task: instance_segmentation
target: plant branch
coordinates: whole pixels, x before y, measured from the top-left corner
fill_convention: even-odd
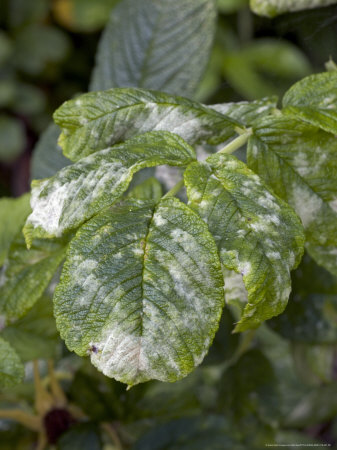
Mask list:
[[[0,419],[6,419],[13,420],[19,423],[29,429],[35,431],[40,431],[41,429],[41,422],[39,417],[33,415],[19,409],[12,409],[8,410],[0,410]]]
[[[116,431],[113,426],[107,423],[102,423],[101,426],[102,429],[107,433],[114,445],[118,450],[123,450],[123,447],[118,435]]]

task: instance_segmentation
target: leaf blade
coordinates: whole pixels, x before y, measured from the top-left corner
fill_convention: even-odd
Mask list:
[[[301,219],[306,232],[306,248],[314,259],[332,273],[337,275],[337,217],[336,204],[337,192],[336,177],[337,165],[335,155],[337,148],[336,139],[330,134],[288,115],[280,115],[276,117],[265,118],[255,127],[254,134],[249,140],[247,158],[249,167],[259,174],[275,193],[288,202],[295,210]]]
[[[335,135],[337,134],[337,98],[334,94],[337,88],[337,72],[327,72],[325,73],[315,74],[307,77],[297,83],[288,90],[283,99],[283,111],[285,114],[289,113],[304,121],[320,128]]]
[[[23,380],[24,374],[24,367],[19,357],[15,351],[7,341],[0,337],[0,388],[6,388],[14,386],[18,384]]]
[[[27,250],[25,241],[20,231],[12,243],[6,261],[0,274],[0,311],[5,314],[8,319],[19,318],[23,316],[36,302],[41,296],[64,258],[66,241],[54,240],[47,241],[39,240],[34,240],[31,250]]]
[[[54,113],[54,121],[63,130],[59,142],[63,149],[65,156],[74,161],[107,147],[146,132],[162,130],[177,134],[190,144],[206,142],[215,144],[223,142],[235,134],[235,127],[241,125],[237,120],[233,120],[211,109],[182,97],[177,97],[159,92],[133,88],[117,88],[106,91],[85,94],[77,99],[66,102]]]
[[[144,0],[140,3],[136,0],[126,0],[112,11],[111,17],[100,42],[95,66],[90,86],[91,90],[103,90],[115,87],[140,87],[159,90],[174,94],[190,96],[194,93],[206,67],[215,29],[216,8],[214,0],[163,0],[159,3],[155,0]]]
[[[82,159],[76,163],[63,169],[52,178],[32,183],[32,198],[31,202],[33,213],[28,217],[24,230],[28,245],[34,238],[45,238],[58,237],[71,230],[75,229],[102,209],[109,206],[119,199],[128,187],[134,174],[141,169],[162,164],[184,166],[195,159],[195,151],[178,136],[165,132],[150,132],[130,140],[124,143],[101,151]]]
[[[105,211],[85,224],[72,242],[54,300],[57,326],[68,347],[81,355],[90,354],[93,364],[106,375],[131,385],[154,378],[164,381],[174,381],[186,375],[201,362],[216,331],[223,304],[223,281],[215,244],[205,225],[197,215],[177,199],[165,198],[156,206],[145,202],[129,203]],[[96,239],[95,251],[90,250],[92,239]],[[98,229],[101,235],[97,242]]]
[[[189,203],[206,222],[218,245],[221,260],[225,267],[241,274],[248,294],[248,302],[245,307],[241,318],[234,331],[243,331],[250,328],[256,328],[261,322],[281,313],[287,304],[291,285],[290,270],[297,266],[303,253],[304,237],[300,221],[290,207],[273,195],[261,181],[247,166],[232,155],[217,154],[210,157],[203,163],[192,163],[185,172],[185,178]]]

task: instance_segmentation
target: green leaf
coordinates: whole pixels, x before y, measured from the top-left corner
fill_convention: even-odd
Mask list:
[[[5,115],[0,115],[0,162],[11,162],[14,160],[23,152],[25,144],[25,131],[22,123],[18,120]]]
[[[334,381],[334,372],[335,346],[319,345],[309,345],[295,342],[291,346],[295,369],[301,381],[309,385],[320,385],[323,383],[328,383]]]
[[[8,16],[10,27],[17,28],[25,24],[30,23],[41,21],[48,15],[49,4],[48,0],[35,0],[32,2],[28,2],[25,0],[11,0],[8,4]]]
[[[336,399],[337,391],[337,386],[336,382],[320,386],[315,389],[308,389],[303,393],[284,419],[284,426],[294,428],[306,428],[310,426],[317,426],[317,424],[328,422],[336,417],[337,411]]]
[[[301,121],[292,116],[280,116],[265,118],[255,127],[254,134],[249,140],[247,157],[249,166],[264,179],[277,195],[286,200],[295,210],[301,219],[306,231],[307,249],[315,260],[336,275],[337,271],[337,187],[336,178],[337,162],[336,158],[337,142],[334,136]]]
[[[35,240],[30,250],[27,250],[24,238],[20,232],[13,241],[10,247],[7,258],[0,274],[0,311],[6,315],[8,319],[18,318],[23,316],[36,302],[41,296],[51,280],[58,267],[64,258],[66,241],[56,240]]]
[[[91,90],[102,90],[118,87],[138,87],[163,91],[173,94],[189,96],[193,95],[204,72],[208,61],[215,30],[216,9],[215,0],[143,0],[122,0],[113,11],[99,46],[96,65],[91,82]]]
[[[94,152],[148,131],[156,131],[165,130],[177,134],[191,144],[206,142],[213,144],[224,142],[230,137],[234,135],[234,129],[239,123],[211,109],[200,104],[181,97],[175,97],[163,93],[130,88],[126,89],[121,88],[105,91],[85,94],[76,99],[64,103],[54,114],[54,120],[61,128],[63,132],[59,142],[66,156],[75,161]]]
[[[72,163],[62,154],[62,150],[57,143],[60,133],[60,129],[54,124],[50,124],[42,134],[35,147],[34,150],[31,162],[31,179],[39,179],[48,178],[56,174],[60,169]]]
[[[21,229],[27,217],[31,210],[29,202],[30,196],[28,193],[16,199],[12,198],[0,198],[0,215],[1,219],[0,224],[0,266],[2,266],[5,260],[9,248],[12,241],[16,235]]]
[[[7,62],[12,53],[12,45],[11,41],[9,37],[4,31],[0,31],[0,66],[1,66]]]
[[[103,448],[101,443],[100,432],[95,424],[85,422],[87,423],[77,424],[63,434],[58,441],[57,450],[100,450]]]
[[[33,85],[26,83],[19,82],[21,83],[16,83],[15,90],[15,95],[12,106],[16,113],[25,115],[26,116],[36,116],[41,113],[43,113],[46,108],[46,97],[41,89]]]
[[[15,43],[15,63],[17,68],[32,76],[40,74],[46,68],[48,64],[62,61],[68,54],[70,47],[70,41],[67,35],[60,29],[53,26],[48,26],[43,24],[33,23],[23,28],[16,34]]]
[[[153,177],[151,177],[135,187],[129,192],[128,197],[135,199],[143,200],[147,200],[155,202],[159,202],[163,194],[161,185],[157,179]]]
[[[217,0],[217,4],[219,11],[226,14],[230,14],[239,10],[243,8],[248,5],[248,0]]]
[[[219,322],[223,305],[223,281],[216,246],[204,222],[177,198],[164,198],[156,207],[151,203],[131,202],[107,209],[82,226],[71,243],[60,281],[56,289],[54,300],[57,326],[69,349],[83,356],[89,354],[94,365],[106,375],[131,385],[150,380],[175,381],[187,375],[202,361],[212,341]]]
[[[147,384],[145,388],[145,392],[140,399],[129,403],[129,408],[132,408],[133,415],[138,418],[155,420],[156,422],[164,420],[166,421],[180,417],[188,416],[199,413],[201,408],[201,401],[203,386],[202,372],[197,370],[182,380],[172,383],[152,382]]]
[[[233,334],[232,331],[233,325],[235,321],[231,313],[228,309],[225,309],[222,314],[218,330],[215,336],[214,340],[206,357],[203,364],[206,365],[212,365],[221,364],[233,357],[236,350],[238,346],[240,338],[238,334]]]
[[[236,364],[228,369],[223,375],[220,381],[220,391],[218,399],[218,410],[222,412],[225,416],[244,426],[246,421],[248,425],[247,417],[253,417],[271,425],[276,425],[279,415],[279,397],[277,389],[277,380],[272,365],[265,355],[259,349],[253,349],[243,354]]]
[[[337,342],[337,295],[329,295],[325,294],[311,293],[304,297],[297,295],[291,297],[288,306],[283,314],[270,323],[271,327],[286,339],[298,342],[329,344]]]
[[[234,156],[219,153],[210,157],[203,163],[197,162],[190,165],[185,172],[185,178],[190,206],[197,211],[207,224],[218,245],[221,261],[227,269],[232,269],[241,274],[248,293],[248,301],[240,321],[234,330],[239,331],[257,327],[261,322],[281,313],[286,306],[291,288],[290,271],[298,265],[303,253],[304,238],[303,229],[298,218],[292,209],[280,199],[274,196],[261,179]]]
[[[30,361],[35,359],[55,357],[57,348],[58,339],[58,335],[53,315],[51,299],[46,296],[42,296],[35,304],[31,310],[22,318],[4,328],[1,334],[12,346],[16,350],[22,361]]]
[[[283,98],[283,102],[284,112],[292,114],[297,118],[320,128],[335,135],[337,134],[337,95],[335,94],[337,90],[337,72],[326,72],[309,76],[300,81],[290,88]]]
[[[272,17],[285,13],[304,9],[317,8],[327,6],[332,4],[337,3],[337,0],[250,0],[250,6],[253,12],[257,14],[265,16]]]
[[[227,449],[244,450],[246,447],[240,441],[241,436],[228,419],[219,415],[205,415],[203,416],[187,417],[171,421],[162,425],[157,426],[144,435],[134,446],[134,450],[194,450],[217,449]]]
[[[76,228],[101,210],[117,201],[127,189],[134,173],[143,168],[164,164],[184,166],[195,159],[195,151],[178,136],[167,132],[150,132],[110,148],[101,151],[82,159],[76,163],[64,168],[51,178],[32,182],[32,198],[31,202],[33,213],[28,217],[24,230],[28,245],[34,237],[58,237],[69,231]]]
[[[24,375],[24,367],[19,357],[15,351],[7,341],[0,337],[0,389],[12,387],[22,382]]]
[[[324,269],[318,266],[306,254],[299,267],[292,275],[292,291],[290,300],[284,313],[268,322],[269,326],[287,340],[298,342],[316,344],[332,344],[337,342],[337,279]]]
[[[248,126],[252,125],[256,121],[260,120],[262,117],[270,115],[274,112],[277,106],[278,98],[274,96],[272,97],[265,97],[260,100],[256,100],[251,102],[246,101],[231,103],[227,103],[211,105],[209,107],[226,116],[231,118],[231,119],[240,121],[243,125]]]
[[[58,0],[53,5],[53,12],[56,19],[60,25],[76,32],[91,32],[103,28],[107,21],[111,10],[119,0],[95,0],[94,2],[91,0]]]
[[[308,75],[311,70],[310,64],[304,53],[295,46],[289,42],[270,38],[256,39],[239,50],[235,49],[224,54],[223,67],[224,74],[233,88],[241,95],[245,98],[253,100],[266,96],[271,96],[275,94],[281,95],[289,87],[289,80],[293,82],[304,76]]]

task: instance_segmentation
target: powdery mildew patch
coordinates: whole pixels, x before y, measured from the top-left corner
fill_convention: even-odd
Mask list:
[[[170,381],[182,378],[201,362],[207,352],[218,325],[224,300],[222,275],[215,245],[205,225],[193,211],[176,199],[169,198],[161,201],[156,209],[142,202],[132,203],[131,209],[127,204],[122,216],[112,210],[96,217],[87,223],[72,244],[71,255],[65,267],[67,275],[60,283],[55,298],[57,321],[68,344],[75,350],[88,352],[94,365],[105,374],[131,385],[151,379]],[[72,322],[66,322],[61,318],[65,300],[73,313],[66,315],[72,317]],[[95,240],[95,250],[87,254],[88,249]],[[82,331],[78,334],[73,331],[80,323]],[[111,226],[110,234],[106,232],[108,222]]]
[[[233,269],[238,273],[232,276],[234,280],[243,282],[248,293],[248,302],[243,315],[242,323],[258,324],[260,314],[270,317],[279,313],[285,307],[290,291],[290,271],[295,265],[301,250],[298,245],[303,243],[304,238],[300,223],[296,216],[288,206],[273,195],[262,182],[260,178],[234,157],[229,155],[213,155],[205,162],[192,164],[187,170],[185,179],[190,203],[200,214],[209,227],[218,244],[223,264],[229,269]],[[302,236],[302,242],[298,239]]]

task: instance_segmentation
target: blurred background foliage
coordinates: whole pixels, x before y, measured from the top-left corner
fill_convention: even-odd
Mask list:
[[[263,449],[266,443],[294,444],[337,443],[337,280],[306,256],[298,269],[293,274],[293,292],[285,313],[262,326],[258,331],[231,335],[234,319],[230,310],[225,310],[213,345],[202,366],[185,379],[172,385],[155,382],[137,386],[126,393],[124,385],[100,375],[86,360],[69,353],[57,337],[50,300],[52,289],[48,290],[28,314],[3,330],[2,334],[26,362],[38,357],[42,374],[48,376],[44,358],[55,357],[56,372],[69,401],[82,411],[75,422],[58,440],[57,449],[84,450],[134,448],[139,450],[172,449]],[[58,159],[45,161],[39,151],[46,143],[35,146],[39,136],[50,123],[53,111],[64,101],[87,90],[100,34],[117,0],[0,0],[0,196],[16,197],[29,190],[32,155],[37,152],[31,168],[37,178],[41,169],[45,175],[66,162]],[[214,46],[206,73],[194,98],[205,103],[216,103],[258,99],[266,96],[281,95],[294,82],[310,73],[322,71],[328,58],[337,59],[337,6],[283,15],[272,20],[255,16],[249,11],[248,0],[218,0],[219,18]],[[31,412],[34,398],[32,362],[26,364],[26,384],[2,391],[0,398],[0,409],[17,407]],[[10,421],[0,421],[0,449],[30,449],[36,440],[36,434]],[[58,130],[50,126],[42,139],[55,143]]]

